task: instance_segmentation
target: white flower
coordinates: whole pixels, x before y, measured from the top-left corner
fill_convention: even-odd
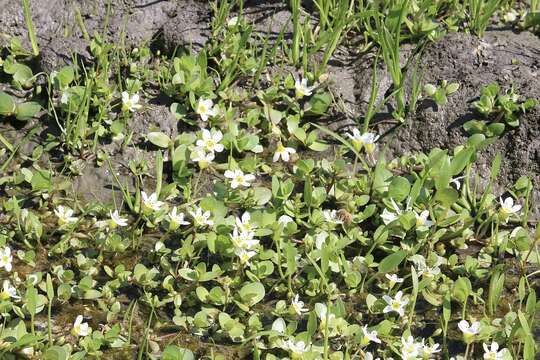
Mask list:
[[[236,27],[234,26],[238,25],[239,19],[237,16],[233,16],[235,17],[230,18],[227,23],[227,26],[230,27]]]
[[[197,146],[205,149],[205,151],[212,152],[222,152],[224,149],[224,145],[219,143],[223,138],[222,132],[218,130],[212,132],[206,129],[202,129],[202,139],[197,140],[196,144]]]
[[[515,9],[511,9],[511,10],[504,14],[503,17],[504,22],[508,23],[512,23],[516,21],[518,16],[519,15]]]
[[[246,265],[250,265],[250,264],[249,260],[258,253],[255,252],[257,251],[252,251],[241,248],[236,248],[234,252],[239,258],[241,263]]]
[[[78,315],[75,320],[74,324],[73,325],[72,334],[75,336],[79,336],[83,337],[89,335],[92,331],[91,327],[89,327],[88,323],[83,323],[83,317],[82,315]]]
[[[299,80],[297,79],[295,82],[295,94],[298,99],[300,99],[306,96],[310,96],[315,88],[317,86],[311,86],[311,87],[307,85],[307,79],[303,78],[305,79]]]
[[[252,233],[253,231],[257,226],[251,222],[251,217],[249,213],[248,212],[244,212],[241,218],[236,217],[236,226],[243,232],[248,233]]]
[[[71,208],[62,206],[63,205],[59,205],[54,211],[55,214],[58,218],[58,222],[60,226],[64,225],[65,224],[76,222],[79,218],[73,216],[74,212]]]
[[[381,342],[377,335],[378,335],[377,330],[369,331],[367,325],[363,325],[362,329],[364,336],[368,341],[368,343],[370,342],[374,342],[380,344]]]
[[[420,349],[422,349],[423,344],[421,343],[415,342],[413,337],[412,336],[408,336],[407,338],[402,337],[401,341],[402,343],[401,351],[402,359],[407,360],[415,360],[419,354]]]
[[[285,162],[288,162],[290,159],[290,155],[296,153],[296,149],[289,147],[285,147],[280,143],[279,143],[274,154],[273,158],[273,162],[277,162],[280,158]]]
[[[429,359],[432,355],[441,351],[440,346],[438,343],[436,343],[432,345],[423,344],[421,354],[424,359]]]
[[[291,303],[292,308],[297,315],[302,315],[303,312],[307,312],[310,310],[304,307],[304,302],[299,300],[299,296],[300,295],[296,294]]]
[[[335,224],[343,224],[343,222],[337,215],[337,211],[335,210],[323,210],[322,214],[323,214],[324,219],[328,222],[334,223]]]
[[[118,210],[113,211],[115,212],[110,211],[109,213],[111,220],[108,225],[112,228],[114,228],[118,226],[123,227],[127,226],[127,218],[121,218]]]
[[[192,216],[194,220],[194,224],[198,226],[213,226],[213,220],[210,219],[211,213],[210,211],[205,211],[204,214],[202,208],[198,207],[195,212],[191,211],[189,212],[191,216]]]
[[[141,193],[143,206],[146,210],[155,211],[159,211],[166,204],[163,202],[158,200],[158,196],[156,193],[152,193],[152,194],[148,196],[143,190]]]
[[[352,131],[352,134],[350,133],[347,134],[350,139],[351,139],[353,144],[358,151],[363,147],[365,148],[366,152],[371,153],[374,151],[376,142],[379,138],[379,136],[373,133],[367,132],[361,135],[358,129],[354,128]]]
[[[390,282],[390,287],[392,287],[397,283],[403,283],[404,279],[403,278],[399,278],[397,274],[385,274],[385,276]]]
[[[383,295],[383,299],[387,304],[387,306],[383,309],[383,313],[387,313],[392,311],[397,312],[400,316],[404,316],[405,307],[408,303],[410,301],[406,298],[403,298],[403,293],[402,291],[398,291],[394,299],[387,295]]]
[[[4,268],[7,272],[10,272],[12,268],[12,259],[11,250],[10,248],[6,246],[0,252],[0,268]]]
[[[429,220],[428,219],[429,215],[430,215],[428,210],[423,210],[419,215],[415,210],[416,223],[416,227],[424,227],[428,228],[432,226],[433,222]]]
[[[203,121],[208,121],[208,117],[213,117],[217,115],[217,111],[211,99],[208,99],[200,98],[196,107],[196,108],[195,112],[200,116]]]
[[[178,210],[176,206],[171,209],[168,215],[169,222],[172,229],[176,229],[181,225],[187,225],[191,224],[189,222],[185,220],[185,216],[183,212],[178,212]]]
[[[473,322],[473,323],[469,325],[468,321],[464,320],[462,320],[458,323],[458,327],[463,333],[465,342],[468,343],[472,342],[473,338],[480,332],[480,328],[481,324],[478,322]]]
[[[130,96],[128,92],[124,91],[123,93],[122,91],[122,101],[123,105],[122,107],[123,111],[135,112],[136,111],[141,108],[141,104],[138,104],[140,98],[138,94],[137,93]]]
[[[522,206],[518,204],[514,204],[514,200],[512,197],[508,197],[503,201],[502,197],[501,199],[500,197],[500,207],[501,205],[499,212],[503,221],[506,221],[512,214],[516,214],[521,210]]]
[[[461,186],[460,180],[464,178],[464,176],[460,176],[462,177],[453,178],[450,180],[450,184],[451,183],[455,186],[457,190],[460,190]]]
[[[385,208],[380,216],[383,221],[384,224],[387,225],[392,222],[396,220],[398,218],[398,214],[391,212],[387,209]]]
[[[203,147],[195,147],[191,153],[190,156],[191,160],[198,163],[201,168],[205,168],[214,160],[215,156],[214,152],[209,152],[207,153]]]
[[[63,104],[68,104],[69,99],[70,95],[68,91],[66,90],[65,89],[62,93],[62,95],[60,101]]]
[[[290,216],[286,215],[281,215],[278,220],[278,223],[284,226],[285,226],[289,223],[294,221]]]
[[[365,355],[364,360],[380,360],[380,358],[374,358],[374,355],[370,352],[366,352]]]
[[[259,244],[258,240],[252,238],[253,233],[249,232],[239,232],[237,227],[234,227],[232,235],[230,233],[231,240],[235,248],[240,249],[251,249],[255,247]]]
[[[0,293],[0,300],[7,300],[11,298],[17,299],[21,299],[20,298],[17,294],[15,287],[13,287],[9,281],[10,280],[4,280],[3,283],[3,288],[1,292]]]
[[[251,174],[244,174],[242,170],[238,170],[231,171],[233,170],[226,170],[224,174],[226,178],[227,178],[231,179],[231,183],[230,185],[232,189],[235,189],[240,186],[249,187],[251,181],[255,180],[255,176]]]
[[[484,352],[483,359],[488,360],[501,360],[504,358],[504,354],[503,350],[499,351],[499,345],[498,343],[493,341],[489,347],[487,344],[483,343]]]
[[[292,354],[294,360],[295,359],[301,359],[303,356],[303,354],[309,351],[309,347],[304,341],[300,341],[296,342],[292,339],[288,339],[286,343],[286,346]]]

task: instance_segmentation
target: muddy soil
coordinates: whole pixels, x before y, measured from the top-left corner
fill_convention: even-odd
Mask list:
[[[463,130],[462,125],[467,121],[481,118],[473,109],[472,102],[478,99],[482,87],[496,81],[504,88],[509,88],[513,85],[517,92],[528,98],[534,98],[540,101],[540,88],[538,84],[540,77],[540,39],[534,34],[527,32],[516,33],[509,30],[489,30],[482,39],[475,36],[462,33],[449,34],[439,41],[428,46],[423,53],[420,66],[423,71],[425,81],[436,84],[443,80],[460,83],[459,91],[449,97],[446,105],[439,107],[431,100],[421,100],[416,113],[408,119],[407,123],[383,138],[383,143],[389,143],[389,156],[394,157],[419,151],[427,152],[435,147],[451,149],[465,142],[468,136]],[[520,117],[520,126],[515,129],[508,129],[501,138],[480,153],[477,161],[476,170],[482,179],[489,177],[490,168],[495,154],[501,153],[503,161],[496,188],[496,192],[513,183],[522,175],[531,176],[534,188],[538,189],[540,182],[540,105]],[[363,65],[359,65],[357,76],[356,98],[359,105],[365,109],[370,94],[372,63],[369,59]],[[377,115],[374,122],[378,131],[382,133],[391,127],[384,123],[389,121],[392,110],[389,106],[384,113]],[[377,72],[380,83],[379,98],[389,89],[392,83],[388,74],[383,67]],[[532,219],[538,219],[540,212],[540,194],[535,190],[531,203]],[[405,53],[411,50],[405,47]]]

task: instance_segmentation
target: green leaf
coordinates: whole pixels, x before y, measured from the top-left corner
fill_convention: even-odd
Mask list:
[[[68,352],[64,347],[58,346],[52,346],[44,353],[43,358],[45,360],[67,360],[69,356]]]
[[[240,289],[239,294],[241,299],[243,303],[249,306],[253,306],[259,302],[264,298],[265,294],[265,289],[261,282],[254,282],[253,283],[249,283],[245,285]]]
[[[322,93],[317,93],[311,97],[305,106],[305,110],[306,114],[311,115],[324,115],[327,111],[332,101],[332,98],[330,94],[326,92]]]
[[[378,269],[379,273],[386,274],[391,272],[405,259],[406,255],[407,255],[405,251],[401,250],[398,251],[387,256],[379,263]]]
[[[169,345],[164,349],[161,360],[196,360],[192,351],[175,345]]]
[[[257,205],[261,206],[267,204],[270,200],[272,197],[272,192],[271,190],[264,187],[256,187],[253,189],[254,193],[254,200],[256,201]]]
[[[151,132],[147,134],[147,139],[153,144],[159,147],[164,148],[168,148],[168,147],[171,143],[171,139],[165,134],[161,132]]]
[[[462,303],[465,303],[467,299],[470,295],[472,288],[471,283],[469,279],[463,277],[459,277],[454,284],[453,292],[453,296],[454,298]]]
[[[3,116],[10,116],[14,114],[16,110],[16,104],[12,97],[4,92],[0,90],[0,115]]]
[[[20,121],[24,121],[28,120],[32,118],[41,110],[41,106],[39,103],[35,102],[25,102],[27,103],[18,104],[16,110],[16,119]]]
[[[411,187],[409,182],[406,178],[399,176],[395,176],[397,177],[393,177],[388,189],[389,196],[398,202],[400,202],[407,198],[409,194]]]

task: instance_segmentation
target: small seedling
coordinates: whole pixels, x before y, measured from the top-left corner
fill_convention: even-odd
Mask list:
[[[433,99],[438,106],[444,106],[447,102],[447,97],[452,94],[456,92],[459,88],[459,83],[449,83],[445,80],[443,80],[438,88],[436,85],[430,84],[429,83],[424,85],[424,94],[429,97]]]

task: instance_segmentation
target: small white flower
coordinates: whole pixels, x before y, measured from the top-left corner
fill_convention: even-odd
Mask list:
[[[206,152],[204,148],[202,147],[195,147],[191,153],[190,156],[191,160],[198,163],[201,168],[205,168],[215,159],[215,155],[214,152]]]
[[[378,335],[377,331],[373,330],[374,331],[369,331],[367,325],[363,325],[362,329],[364,336],[368,341],[368,343],[370,342],[374,342],[380,344],[381,342],[377,335]]]
[[[156,212],[160,210],[166,204],[163,202],[158,200],[158,195],[155,193],[150,194],[152,195],[148,195],[143,191],[142,190],[141,194],[143,206],[145,210],[154,211]]]
[[[123,227],[127,226],[127,218],[122,218],[120,215],[118,210],[113,211],[115,212],[110,211],[109,213],[110,217],[109,227],[114,228],[118,226]]]
[[[511,9],[511,10],[504,14],[503,17],[504,22],[508,23],[512,23],[516,21],[519,15],[515,9]]]
[[[63,105],[68,104],[69,99],[70,95],[68,91],[66,90],[65,89],[62,93],[60,101]]]
[[[421,352],[422,357],[425,359],[429,359],[433,354],[438,353],[441,351],[440,346],[438,343],[436,343],[432,345],[431,346],[427,344],[423,344]]]
[[[302,313],[307,312],[310,310],[306,308],[305,309],[304,302],[300,300],[299,301],[299,296],[300,295],[296,294],[291,303],[292,308],[297,315],[302,315]]]
[[[230,233],[231,240],[235,248],[240,249],[245,249],[249,250],[255,247],[259,244],[258,240],[252,238],[253,233],[249,232],[245,232],[243,231],[239,232],[237,227],[234,227],[232,235]]]
[[[383,299],[387,304],[387,306],[383,309],[383,313],[393,312],[391,311],[397,312],[400,316],[404,316],[405,308],[409,301],[407,298],[403,298],[403,293],[402,291],[398,291],[394,299],[387,295],[383,295]]]
[[[432,226],[433,222],[429,220],[428,219],[429,215],[430,215],[428,210],[423,210],[419,215],[415,210],[416,223],[416,227],[424,227],[428,228]]]
[[[288,162],[290,159],[290,155],[296,153],[296,149],[289,147],[285,147],[280,143],[279,143],[274,154],[273,158],[273,162],[277,162],[280,158],[285,162]]]
[[[305,79],[299,80],[297,79],[295,82],[295,92],[296,98],[300,99],[306,96],[311,96],[312,93],[316,86],[311,86],[311,87],[307,85],[308,81],[308,80],[304,78]]]
[[[83,317],[82,315],[78,315],[75,320],[72,331],[73,336],[79,336],[83,337],[89,335],[92,331],[91,327],[89,327],[88,323],[83,323]]]
[[[278,223],[284,226],[285,226],[289,223],[294,221],[290,216],[286,215],[281,215],[278,220]]]
[[[407,360],[416,360],[420,350],[422,349],[423,344],[421,343],[415,342],[413,337],[412,336],[408,336],[407,338],[402,337],[401,341],[402,343],[401,349],[402,359]]]
[[[194,224],[198,226],[213,226],[214,222],[210,219],[211,215],[211,211],[207,211],[203,212],[202,208],[198,207],[197,207],[195,212],[191,211],[189,212],[190,214],[194,220]]]
[[[241,248],[236,248],[234,252],[239,258],[241,263],[245,265],[250,265],[250,259],[257,254],[256,251],[252,251]]]
[[[504,358],[504,354],[503,350],[499,351],[499,345],[498,343],[493,341],[489,347],[487,344],[483,343],[483,347],[484,351],[483,359],[488,360],[501,360]]]
[[[403,283],[404,279],[397,276],[399,275],[396,274],[385,274],[385,276],[390,282],[390,287],[392,287],[397,283]]]
[[[292,339],[290,339],[286,341],[286,346],[291,353],[292,353],[293,359],[301,359],[303,356],[303,354],[309,351],[309,346],[303,341],[299,341],[297,342]]]
[[[205,151],[212,152],[222,152],[224,149],[224,145],[219,143],[223,138],[222,132],[218,130],[212,132],[206,129],[202,129],[202,139],[197,140],[196,144],[197,146],[205,149]]]
[[[7,300],[11,298],[19,300],[20,298],[17,294],[16,288],[12,286],[9,280],[4,280],[3,283],[3,288],[1,292],[0,293],[0,300]]]
[[[473,322],[473,323],[469,325],[468,321],[464,320],[462,320],[458,323],[458,327],[463,333],[465,342],[468,343],[472,342],[475,336],[479,334],[481,325],[480,322]]]
[[[224,174],[226,178],[232,179],[230,185],[232,189],[235,189],[240,186],[247,187],[248,187],[252,184],[249,183],[255,180],[255,176],[252,174],[244,174],[242,170],[237,170],[231,171],[233,170],[226,170]]]
[[[4,268],[7,272],[10,272],[12,268],[12,261],[13,259],[11,254],[11,250],[10,248],[6,246],[0,252],[0,268]]]
[[[234,27],[238,25],[239,19],[237,16],[233,16],[235,17],[230,18],[227,23],[227,26],[230,27]]]
[[[55,214],[58,218],[58,222],[60,226],[64,225],[65,224],[76,222],[79,218],[73,216],[74,212],[71,208],[62,206],[63,205],[59,205],[54,211]]]
[[[359,150],[363,147],[365,148],[366,152],[371,153],[374,151],[376,142],[379,138],[379,136],[373,133],[368,132],[361,134],[359,130],[353,127],[352,133],[347,133],[348,137],[352,140],[352,142],[356,149]]]
[[[189,222],[185,220],[185,216],[183,212],[178,212],[178,210],[176,206],[172,208],[173,209],[169,212],[168,216],[170,227],[174,229],[178,228],[181,225],[187,225],[191,224]]]
[[[370,352],[366,352],[365,355],[364,360],[380,360],[380,358],[374,358],[374,355]]]
[[[323,214],[324,219],[328,222],[330,222],[336,224],[343,224],[343,221],[338,217],[337,212],[336,210],[323,210],[322,214]]]
[[[460,190],[461,186],[461,184],[460,180],[464,178],[464,176],[460,176],[462,177],[453,178],[450,180],[450,184],[451,183],[455,186],[457,190]]]
[[[510,216],[514,214],[518,214],[522,207],[522,206],[518,204],[514,204],[514,200],[512,197],[508,197],[503,201],[502,196],[500,199],[500,208],[499,213],[502,219],[502,220],[506,222]]]
[[[122,102],[123,106],[122,107],[123,111],[135,112],[135,111],[139,110],[142,106],[138,103],[140,99],[139,95],[137,93],[130,96],[128,92],[124,91],[123,93],[122,91]]]
[[[241,218],[236,217],[236,225],[241,231],[249,234],[252,233],[257,226],[251,222],[251,217],[249,213],[248,212],[244,212]]]
[[[209,117],[213,117],[217,115],[217,111],[211,99],[208,99],[200,98],[196,107],[196,108],[195,112],[200,116],[202,120],[206,122],[206,120],[207,122]]]

